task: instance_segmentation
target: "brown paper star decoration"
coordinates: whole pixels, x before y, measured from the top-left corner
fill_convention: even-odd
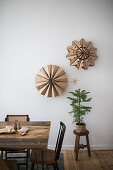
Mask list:
[[[61,95],[62,92],[66,89],[67,83],[67,77],[65,73],[59,66],[53,65],[48,65],[46,66],[41,68],[39,72],[36,76],[35,83],[36,83],[36,87],[42,95],[45,95],[47,97],[55,97]]]
[[[97,49],[93,47],[92,42],[87,42],[83,39],[79,40],[81,41],[75,41],[77,40],[72,41],[72,46],[67,47],[68,52],[69,52],[66,57],[70,60],[70,65],[75,66],[79,69],[82,68],[86,70],[86,68],[87,70],[89,66],[94,66],[94,60],[97,59],[96,51]]]

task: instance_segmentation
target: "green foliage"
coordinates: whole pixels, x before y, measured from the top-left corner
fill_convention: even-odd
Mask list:
[[[86,92],[85,90],[77,89],[79,90],[75,90],[75,92],[68,92],[73,96],[71,97],[67,97],[70,101],[71,99],[71,103],[70,105],[72,106],[72,110],[73,111],[69,112],[72,116],[73,114],[73,122],[80,123],[78,124],[83,123],[85,122],[83,122],[84,118],[84,115],[89,112],[91,111],[92,107],[84,106],[83,104],[91,101],[92,98],[88,98],[87,95],[88,94],[91,92]]]

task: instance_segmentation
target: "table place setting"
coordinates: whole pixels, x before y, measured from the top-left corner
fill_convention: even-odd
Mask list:
[[[19,122],[17,121],[19,120],[15,120],[14,125],[13,126],[9,125],[11,126],[6,126],[5,128],[1,128],[0,130],[0,134],[10,134],[17,133],[21,135],[22,136],[26,135],[30,128],[29,127],[25,127],[23,126],[22,128]]]

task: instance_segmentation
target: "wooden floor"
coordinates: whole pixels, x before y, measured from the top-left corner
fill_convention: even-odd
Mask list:
[[[64,162],[65,170],[113,170],[113,151],[93,151],[91,152],[92,156],[88,158],[87,151],[80,151],[79,154],[79,160],[77,161],[75,161],[74,156],[75,156],[73,151],[62,151],[62,152],[64,156]]]

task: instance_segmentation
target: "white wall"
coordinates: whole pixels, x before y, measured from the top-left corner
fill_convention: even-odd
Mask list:
[[[75,89],[75,88],[71,83],[71,78],[78,77],[79,82],[76,88],[80,88],[90,91],[93,99],[90,104],[94,109],[87,115],[86,119],[87,127],[90,132],[90,141],[93,148],[100,149],[108,149],[113,148],[113,87],[112,83],[113,79],[113,6],[113,0],[39,0],[0,0],[0,119],[2,122],[7,114],[19,114],[21,113],[30,115],[31,120],[50,120],[52,121],[49,145],[54,145],[55,143],[59,125],[59,121],[61,120],[66,123],[67,127],[64,143],[64,149],[73,149],[75,136],[73,134],[74,124],[72,124],[72,118],[68,113],[71,109],[69,104],[71,102],[67,100],[68,92]],[[65,92],[61,96],[54,98],[47,98],[44,96],[40,95],[35,86],[35,75],[42,66],[48,65],[49,64],[54,64],[63,68],[67,74],[68,78],[68,86]],[[70,67],[69,59],[66,59],[67,50],[66,48],[71,45],[72,40],[79,40],[84,37],[88,41],[92,41],[94,46],[97,48],[97,55],[99,56],[94,67],[91,67],[86,71],[82,69],[78,71],[75,67]]]

